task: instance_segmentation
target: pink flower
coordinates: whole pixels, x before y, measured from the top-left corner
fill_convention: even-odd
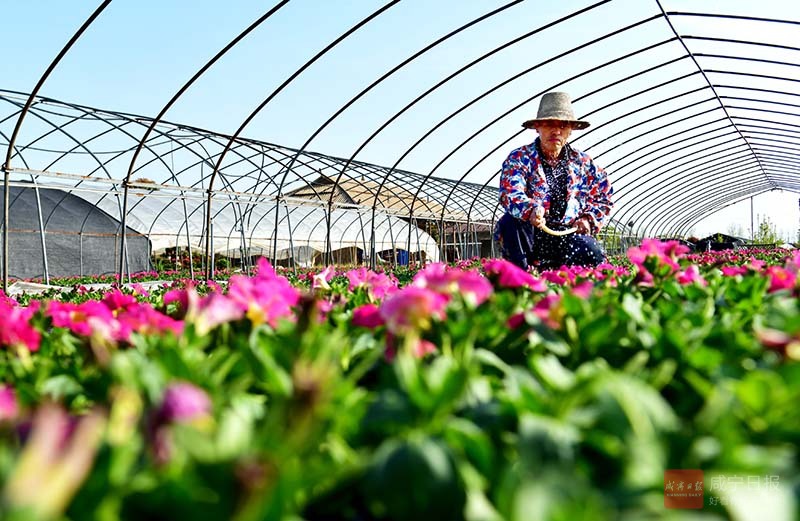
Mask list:
[[[785,265],[786,269],[796,274],[800,271],[800,250],[793,250],[790,257],[787,260]]]
[[[685,270],[678,273],[677,280],[681,285],[696,284],[703,286],[707,286],[707,282],[700,274],[697,265],[691,265]]]
[[[444,296],[426,288],[410,285],[397,291],[385,299],[379,309],[389,331],[398,335],[417,333],[428,329],[431,324],[431,319],[443,319],[445,315],[445,309],[448,299]]]
[[[131,295],[127,295],[123,293],[118,289],[113,289],[113,290],[105,294],[102,301],[113,313],[124,309],[130,306],[137,304],[136,298]]]
[[[690,249],[676,241],[663,242],[657,239],[648,238],[643,240],[639,247],[632,247],[628,249],[627,254],[629,260],[641,270],[645,270],[645,261],[649,258],[655,258],[658,266],[667,266],[670,273],[677,271],[680,267],[676,260],[687,253]]]
[[[768,290],[770,293],[782,290],[790,290],[794,288],[796,283],[797,278],[796,274],[784,268],[777,266],[771,266],[766,269],[766,274],[770,280],[770,286]]]
[[[797,334],[793,336],[783,331],[769,328],[756,328],[755,333],[756,337],[765,348],[775,351],[793,360],[800,360],[800,340]]]
[[[172,318],[157,311],[147,304],[142,304],[138,303],[134,306],[131,306],[118,315],[117,319],[120,323],[122,329],[128,329],[143,334],[158,334],[169,331],[178,337],[183,331],[183,322]]]
[[[14,348],[24,347],[33,353],[40,348],[41,334],[30,322],[32,317],[38,310],[40,306],[38,301],[32,301],[28,307],[22,307],[15,304],[10,306],[2,301],[0,301],[0,316],[2,316],[2,320],[0,320],[0,346],[6,346]]]
[[[10,386],[3,383],[0,387],[0,422],[8,420],[14,420],[17,416],[19,412],[19,408],[14,389]]]
[[[413,282],[416,286],[428,288],[443,295],[450,296],[454,294],[459,294],[473,306],[478,306],[490,296],[493,290],[491,283],[477,271],[471,270],[466,271],[456,268],[448,268],[444,263],[433,263],[417,273]]]
[[[206,392],[193,384],[186,382],[177,382],[169,385],[166,389],[158,416],[162,422],[175,422],[179,423],[192,421],[197,418],[209,415],[212,408],[211,401]]]
[[[755,258],[751,258],[751,259],[747,266],[748,267],[753,271],[755,272],[759,272],[763,270],[764,266],[766,265],[765,261],[760,260]]]
[[[521,326],[526,323],[525,315],[522,311],[513,315],[508,319],[506,324],[509,329],[515,329]]]
[[[150,294],[144,287],[141,283],[135,283],[130,286],[136,295],[140,295],[144,297],[148,297]]]
[[[735,276],[744,274],[748,272],[747,268],[743,266],[725,266],[721,268],[722,275],[727,276]]]
[[[437,350],[436,346],[431,342],[427,340],[423,339],[419,339],[416,343],[413,349],[413,353],[415,357],[420,358],[424,358],[426,355],[435,353]]]
[[[349,286],[350,291],[354,291],[360,287],[365,287],[370,297],[373,301],[378,301],[383,299],[387,295],[397,290],[398,283],[394,277],[381,273],[377,273],[362,267],[347,272],[346,275],[350,283]]]
[[[510,288],[529,287],[534,291],[541,292],[546,291],[547,287],[544,281],[535,278],[529,273],[510,262],[503,259],[485,259],[483,265],[484,271],[489,278],[496,281],[499,287]]]
[[[328,283],[333,277],[335,273],[335,268],[332,266],[328,266],[320,272],[313,276],[312,281],[312,289],[319,290],[330,290],[331,288]]]
[[[196,311],[187,315],[186,319],[190,322],[194,323],[195,330],[199,335],[204,335],[221,324],[241,320],[245,315],[246,308],[228,297],[219,293],[211,293],[198,301]]]
[[[582,299],[588,299],[591,295],[594,285],[591,281],[587,280],[575,285],[572,289],[572,293]]]
[[[234,276],[230,278],[227,297],[242,309],[253,324],[258,325],[266,323],[275,328],[280,319],[294,319],[294,308],[300,301],[300,292],[285,278],[276,274],[267,260],[261,257],[258,266],[258,273],[255,277]]]
[[[561,296],[556,294],[551,294],[546,296],[535,305],[533,311],[546,325],[553,329],[559,329],[564,313],[564,309],[560,306],[561,300]]]
[[[355,326],[365,327],[370,329],[374,329],[385,324],[384,320],[380,313],[378,306],[374,304],[369,303],[358,307],[353,310],[352,324]]]

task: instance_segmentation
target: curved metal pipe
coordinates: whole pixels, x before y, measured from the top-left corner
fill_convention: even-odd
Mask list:
[[[9,177],[12,166],[11,161],[14,148],[22,123],[36,96],[46,80],[61,60],[85,31],[111,2],[111,0],[104,0],[82,25],[61,50],[45,71],[30,94],[20,115],[10,138],[5,161],[3,168],[4,174],[4,210],[3,233],[3,292],[8,291],[8,268],[9,264],[8,253],[9,207]]]

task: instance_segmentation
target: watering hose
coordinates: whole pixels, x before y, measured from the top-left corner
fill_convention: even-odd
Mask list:
[[[553,230],[549,228],[546,224],[541,224],[543,225],[539,228],[543,231],[551,235],[558,236],[562,236],[577,232],[577,227],[573,227],[563,230]]]

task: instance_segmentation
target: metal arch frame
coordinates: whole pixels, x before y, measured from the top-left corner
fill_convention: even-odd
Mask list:
[[[475,103],[514,80],[544,65],[555,61],[565,56],[625,31],[657,19],[658,18],[648,18],[579,45],[517,73],[478,96],[444,118],[429,130],[401,155],[391,168],[395,169],[408,154],[443,125]],[[426,180],[431,178],[437,169],[466,144],[492,126],[516,110],[542,94],[545,90],[516,105],[491,121],[475,132],[445,155],[431,170],[426,176]],[[669,42],[666,40],[646,47],[619,57],[598,66],[595,70],[599,69]],[[517,132],[497,146],[469,169],[466,173],[459,178],[458,182],[463,181],[468,173],[473,170],[492,153],[522,133],[525,130]],[[490,55],[490,53],[468,65],[470,66]],[[413,204],[419,196],[420,190],[418,190],[412,203],[413,211]],[[530,33],[525,37],[536,33]],[[569,81],[575,77],[563,81]],[[464,68],[457,73],[463,72]],[[430,91],[423,94],[427,95]]]
[[[770,191],[774,191],[778,189],[767,186],[759,190],[754,189],[755,185],[750,186],[746,186],[745,189],[734,192],[723,197],[707,201],[705,205],[699,207],[694,211],[692,215],[686,217],[683,221],[675,223],[672,228],[676,231],[678,235],[684,235],[697,222],[710,212],[714,213],[741,201]],[[800,192],[800,187],[793,187],[792,191]]]
[[[721,165],[710,163],[717,159],[710,156],[704,156],[699,158],[696,157],[679,164],[664,163],[655,168],[650,172],[658,172],[653,178],[643,181],[635,187],[644,189],[644,185],[648,183],[656,183],[662,190],[676,181],[685,181],[705,173],[710,169]],[[640,217],[639,213],[648,211],[650,207],[644,203],[654,199],[653,206],[663,202],[663,191],[659,191],[645,195],[643,199],[639,200],[637,205],[626,208],[614,216],[621,222],[635,221]],[[743,144],[718,151],[714,151],[714,154],[723,154],[741,148]],[[728,158],[723,158],[723,164],[744,159],[744,157]],[[660,177],[670,175],[670,180],[665,184],[659,181]],[[678,167],[687,167],[683,170],[675,171]],[[702,151],[698,151],[694,154],[704,153]],[[706,165],[699,164],[702,160]],[[684,156],[679,160],[685,160]],[[680,174],[686,174],[685,178]],[[640,233],[637,228],[636,234]]]
[[[360,21],[342,34],[315,55],[297,70],[266,98],[260,103],[242,123],[238,129],[232,135],[229,142],[223,150],[218,159],[209,181],[209,190],[213,189],[214,180],[231,145],[258,113],[287,86],[321,57],[358,30],[382,14],[387,10],[397,4],[401,0],[392,0]],[[211,194],[209,192],[207,217],[211,215],[211,205],[212,199]],[[206,257],[210,257],[210,244],[207,240],[206,249]],[[210,230],[211,224],[209,220],[206,227]],[[211,274],[207,269],[207,278],[210,278]],[[278,207],[280,205],[276,205],[276,212]]]
[[[725,194],[724,196],[713,198],[706,197],[699,200],[708,202],[704,206],[700,205],[694,208],[683,217],[675,216],[670,219],[666,220],[662,226],[662,229],[669,231],[680,231],[680,234],[684,232],[686,228],[683,224],[691,223],[698,214],[699,209],[716,211],[718,209],[717,204],[720,200],[725,201]],[[777,190],[779,189],[767,184],[766,188],[760,192]],[[745,181],[749,184],[753,179]],[[751,186],[758,186],[754,184]]]
[[[685,12],[665,11],[659,0],[655,0],[662,14],[654,16],[652,19],[664,18],[676,38],[668,41],[679,40],[686,54],[675,59],[673,63],[688,57],[695,63],[696,71],[682,77],[687,78],[696,74],[702,74],[706,82],[706,86],[668,98],[663,97],[646,107],[653,107],[681,97],[709,89],[714,93],[714,97],[706,101],[716,100],[719,105],[715,110],[722,109],[726,117],[707,123],[692,128],[695,130],[704,130],[697,133],[691,139],[703,139],[705,137],[709,143],[717,140],[726,140],[731,134],[738,134],[739,138],[724,143],[738,142],[740,138],[742,144],[739,146],[747,148],[752,156],[752,161],[758,163],[762,178],[774,188],[781,187],[787,190],[795,186],[794,176],[784,176],[778,173],[773,161],[773,155],[786,149],[794,150],[796,143],[790,140],[797,139],[793,134],[795,125],[773,121],[773,126],[757,130],[748,122],[767,120],[737,116],[731,113],[733,110],[758,112],[762,115],[774,114],[779,115],[799,116],[796,110],[799,106],[793,103],[771,102],[773,107],[779,107],[785,110],[771,110],[767,108],[752,107],[745,105],[752,102],[770,102],[768,100],[724,95],[721,93],[725,89],[749,89],[751,92],[769,92],[800,97],[796,93],[774,91],[769,89],[756,89],[740,85],[724,85],[723,82],[711,82],[710,74],[728,74],[729,75],[747,76],[751,78],[767,78],[772,80],[800,81],[787,77],[771,76],[766,74],[751,74],[738,71],[721,71],[713,68],[703,68],[698,60],[702,58],[746,60],[765,64],[785,65],[797,68],[797,63],[729,56],[724,54],[693,52],[687,46],[686,41],[705,41],[770,46],[798,52],[800,48],[767,44],[762,42],[748,42],[747,41],[680,34],[670,19],[682,16],[701,16],[722,19],[739,19],[772,23],[787,23],[800,26],[800,22],[765,18],[745,17],[735,15],[714,15],[705,13],[684,13]],[[291,182],[306,183],[316,192],[308,177],[308,173],[298,173],[293,168],[295,163],[302,164],[301,158],[306,148],[319,133],[355,102],[371,87],[347,102],[339,111],[335,112],[323,126],[317,129],[300,149],[294,150],[265,144],[252,145],[254,153],[248,157],[247,151],[242,158],[222,169],[223,159],[229,150],[234,151],[239,147],[249,147],[244,140],[239,140],[238,136],[228,136],[228,143],[219,155],[206,154],[206,159],[217,158],[217,162],[211,175],[207,177],[202,175],[194,185],[201,185],[208,180],[206,222],[206,250],[209,251],[209,242],[212,240],[210,221],[222,212],[227,212],[230,204],[236,221],[244,223],[246,218],[249,223],[253,215],[255,201],[269,189],[272,182],[277,187],[277,194],[273,196],[276,201],[275,209],[277,218],[280,212],[282,193],[289,185],[286,181],[290,174],[297,176],[292,178]],[[381,203],[383,208],[378,208],[381,195],[389,186],[389,181],[401,179],[415,185],[415,194],[410,204],[403,200],[398,203],[402,207],[400,211],[405,211],[410,222],[408,244],[411,242],[412,224],[417,216],[415,208],[424,191],[430,192],[430,204],[424,199],[420,202],[428,207],[428,211],[434,207],[432,203],[442,204],[439,217],[440,227],[444,228],[444,221],[449,216],[451,219],[466,209],[467,234],[471,220],[476,218],[475,209],[485,203],[479,196],[470,198],[472,187],[466,188],[463,180],[476,169],[513,136],[485,154],[453,183],[438,184],[433,174],[451,157],[494,122],[491,123],[456,146],[427,175],[415,174],[396,169],[412,149],[428,137],[428,135],[442,126],[447,119],[441,122],[415,144],[389,168],[370,165],[361,167],[372,169],[369,174],[370,179],[382,177],[379,188],[373,192],[373,202],[371,206],[373,236],[375,232],[376,211],[385,210],[389,213],[397,212],[394,203]],[[659,194],[692,193],[694,196],[691,200],[703,201],[704,194],[696,191],[706,185],[702,184],[706,179],[702,174],[697,174],[696,164],[700,160],[696,158],[697,152],[689,154],[685,150],[674,150],[677,142],[666,144],[672,137],[660,137],[636,151],[635,159],[630,156],[621,157],[610,164],[619,166],[615,174],[621,174],[615,181],[626,181],[631,176],[640,175],[647,167],[641,164],[642,160],[651,163],[678,155],[675,161],[687,166],[687,170],[680,174],[691,181],[686,187],[676,187],[675,181],[669,183],[658,182],[665,173],[663,170],[669,168],[669,165],[662,165],[645,174],[638,182],[628,183],[627,188],[645,187],[648,183],[658,183],[659,189],[653,193],[618,208],[621,211],[611,217],[631,215],[640,218],[637,230],[642,230],[642,233],[667,229],[675,220],[693,219],[693,211],[671,216],[668,222],[661,212],[661,206],[652,202]],[[612,135],[611,138],[642,126],[641,132],[637,131],[637,135],[629,138],[620,144],[610,148],[603,146],[610,137],[602,138],[603,126],[610,125],[613,121],[629,122],[633,120],[633,114],[625,114],[596,127],[576,139],[581,139],[588,143],[592,138],[597,138],[595,142],[589,144],[589,148],[597,149],[600,152],[596,157],[600,157],[621,146],[620,152],[633,148],[638,140],[645,140],[645,137],[676,123],[674,115],[672,116],[673,122],[653,128],[654,124],[659,118],[667,118],[668,115],[657,116],[640,123],[632,125]],[[122,186],[124,198],[127,198],[128,186],[132,175],[153,162],[164,161],[164,157],[157,157],[138,168],[133,168],[140,149],[148,145],[155,156],[159,156],[158,149],[161,145],[148,140],[149,136],[147,135],[141,139]],[[333,207],[333,198],[346,172],[366,143],[366,141],[345,164],[330,192],[326,216],[326,240],[330,245]],[[401,64],[382,76],[372,86],[379,84],[400,68],[456,33],[453,32],[437,40],[402,62]],[[283,165],[276,175],[270,174],[264,167],[264,155],[274,152],[285,156],[284,161],[278,161],[276,164]],[[641,93],[654,90],[665,84],[682,78],[664,82],[662,85],[653,85],[631,96],[624,96],[593,110],[590,114],[597,113],[619,103],[622,103]],[[315,161],[320,159],[312,154],[305,154],[312,158],[308,159],[310,171],[321,171],[341,167],[344,159],[328,158],[328,165],[323,170],[317,170],[312,165],[316,166]],[[234,185],[252,181],[254,187],[261,190],[259,197],[249,193],[240,196],[234,189]],[[195,137],[193,142],[201,148],[209,139],[218,145],[227,137],[211,133]],[[231,199],[215,212],[211,212],[211,200],[215,193],[227,193]],[[457,32],[470,27],[479,21],[517,4],[518,0],[477,18],[458,29]],[[341,40],[334,41],[311,61],[290,76],[281,88],[290,82],[315,60],[323,55]],[[233,172],[229,168],[241,163],[245,165],[252,163],[254,168],[244,173]],[[120,212],[123,220],[123,242],[125,234],[124,218],[128,215],[127,199],[125,201]],[[711,199],[712,202],[702,207],[715,208],[715,205],[725,204],[727,202],[724,198]],[[223,189],[214,191],[214,180],[218,174],[222,178]],[[497,174],[485,182],[476,193],[483,194]],[[593,96],[602,89],[598,89],[575,99],[599,99]],[[16,150],[15,137],[10,140],[8,155],[13,156]],[[151,125],[148,135],[169,107],[167,105],[157,119],[150,120]],[[379,133],[403,112],[398,113],[368,139],[371,139]],[[627,203],[632,192],[622,192],[619,201]],[[181,173],[169,167],[167,169],[176,182]],[[89,142],[103,135],[100,133],[82,144],[90,154]],[[26,112],[30,112],[32,105],[25,108],[17,122],[18,127]],[[7,233],[4,230],[4,246],[6,247],[4,263],[7,263]],[[242,125],[243,129],[260,109],[257,109]],[[104,169],[108,161],[97,159],[100,169]],[[120,277],[123,274],[124,257],[120,256]],[[463,110],[481,99],[481,96],[471,101],[460,110]],[[699,118],[712,111],[695,113],[692,118]],[[9,158],[5,171],[7,184],[10,168]],[[261,167],[256,166],[256,156],[261,155]],[[64,152],[61,157],[80,147],[74,147]],[[167,137],[171,142],[181,141],[173,136]],[[290,166],[286,167],[285,158],[291,157]],[[563,80],[555,87],[571,81],[572,78]],[[728,125],[717,127],[717,123],[727,121]],[[65,128],[69,123],[62,124],[62,129],[67,135],[68,131]],[[4,285],[7,284],[7,267],[4,274]],[[575,11],[566,17],[576,16],[580,11]],[[272,99],[268,98],[262,103],[262,108]],[[751,189],[760,189],[758,184],[752,184]],[[663,187],[669,187],[671,192],[662,192]],[[206,265],[207,269],[213,269],[210,260]],[[35,98],[35,92],[29,97],[29,103]],[[277,177],[283,174],[283,181],[277,182]],[[287,205],[286,219],[289,219],[290,211]],[[204,71],[199,71],[190,83]],[[559,60],[562,54],[551,59]],[[191,166],[186,167],[183,171],[191,170]],[[722,175],[731,171],[728,167]],[[439,88],[447,79],[432,90]],[[695,108],[693,106],[685,107],[688,110]],[[779,166],[785,167],[788,163],[785,162]],[[369,17],[361,22],[368,23]],[[229,47],[235,43],[235,40],[229,43]],[[166,133],[170,134],[176,131],[174,129]],[[44,139],[45,134],[36,139]],[[492,215],[497,215],[496,207]],[[8,226],[8,218],[5,221],[6,228]],[[233,238],[228,234],[228,242]],[[639,49],[637,52],[644,52],[644,49]],[[701,106],[702,102],[697,103],[696,106]],[[718,143],[712,147],[722,146]],[[8,204],[6,204],[6,212],[8,212]],[[645,155],[644,150],[650,149]],[[605,129],[607,133],[611,127]],[[794,173],[794,166],[790,169]],[[276,227],[279,219],[276,218]],[[392,233],[391,229],[387,233]]]
[[[427,45],[401,62],[370,84],[347,102],[314,131],[298,150],[286,170],[291,172],[297,157],[302,154],[316,137],[340,115],[361,98],[374,88],[407,65],[437,46],[473,26],[520,3],[523,0],[513,0],[513,1],[480,16],[457,28]],[[328,203],[329,213],[333,205],[333,188]],[[333,184],[337,187],[341,174]],[[331,222],[327,222],[329,236]],[[345,165],[343,172],[350,165]]]
[[[766,169],[762,169],[763,174],[768,180],[770,175]],[[631,208],[627,208],[625,212],[622,213],[623,217],[628,212],[636,209],[633,207]],[[775,102],[768,100],[759,100],[760,102],[767,103],[781,103],[779,102]],[[737,129],[736,131],[742,136],[741,130]],[[633,187],[634,189],[644,183],[638,183],[640,184]],[[623,179],[627,174],[626,174],[617,179]],[[638,172],[637,168],[632,172]],[[731,108],[739,108],[737,107],[731,106]],[[748,146],[752,151],[752,146]],[[624,218],[620,217],[621,220],[624,221]],[[757,108],[753,110],[758,110]]]
[[[141,139],[134,153],[123,184],[123,203],[122,224],[123,234],[121,248],[119,270],[119,281],[123,280],[124,272],[125,231],[128,196],[128,184],[133,173],[135,162],[145,142],[157,124],[171,107],[191,85],[232,48],[262,23],[287,4],[289,0],[282,0],[274,6],[231,41],[191,77],[172,97],[153,120]],[[212,196],[209,191],[209,201]],[[210,224],[207,229],[210,230]]]
[[[701,177],[702,181],[697,181],[687,187],[679,185],[683,178],[676,178],[669,183],[670,191],[659,192],[660,199],[652,201],[652,205],[642,209],[627,218],[637,223],[638,228],[633,231],[634,235],[643,236],[658,235],[657,227],[659,224],[652,215],[656,212],[669,213],[682,215],[692,210],[685,205],[692,195],[698,190],[718,186],[722,182],[727,182],[739,179],[739,175],[744,173],[753,174],[755,166],[757,172],[758,165],[752,157],[740,156],[723,161],[719,164],[727,166],[726,170],[721,173],[715,174],[716,163],[703,168],[686,174],[695,177]],[[670,196],[680,196],[683,208],[688,208],[683,211],[669,212],[671,206],[675,206]],[[710,173],[710,176],[703,176]]]
[[[726,99],[720,96],[717,90],[717,84],[710,81],[708,74],[715,72],[721,72],[730,73],[727,71],[718,71],[714,69],[704,69],[697,61],[696,57],[731,58],[765,62],[764,60],[752,59],[737,57],[730,57],[723,55],[704,53],[692,53],[687,47],[682,35],[679,34],[669,19],[670,15],[678,16],[691,13],[682,13],[664,12],[660,2],[656,0],[675,35],[678,36],[687,54],[691,57],[699,71],[701,71],[709,86],[713,90],[731,125],[737,132],[743,141],[747,145],[757,162],[760,158],[753,149],[748,139],[737,126],[735,120],[728,111],[729,106],[722,99]],[[754,44],[743,40],[722,39],[716,38],[713,41],[722,41],[732,43]],[[780,47],[786,49],[797,50],[799,49],[788,46],[778,46],[757,42],[757,45]],[[769,181],[769,173],[762,165],[761,172],[764,177]],[[786,22],[784,21],[769,19],[758,19],[761,21],[776,22]],[[735,18],[753,20],[749,17],[738,17],[722,16],[726,18]],[[786,62],[781,63],[785,65],[793,65]],[[779,79],[777,76],[772,79]]]
[[[463,66],[457,71],[444,78],[428,89],[393,115],[376,130],[356,149],[342,169],[342,174],[359,153],[379,134],[401,115],[417,103],[452,79],[476,64],[504,49],[516,44],[527,38],[565,21],[585,13],[608,2],[610,0],[601,0],[601,1],[569,14],[554,21],[549,22],[486,53],[480,57]],[[375,206],[381,191],[389,174],[387,174],[376,193],[373,205],[373,218],[376,210]],[[376,260],[373,256],[370,260],[370,266],[374,268]]]
[[[4,211],[3,234],[3,292],[8,291],[8,246],[9,240],[8,236],[9,218],[9,177],[12,166],[11,160],[16,141],[24,119],[33,101],[46,80],[62,59],[75,43],[111,2],[111,0],[104,0],[81,26],[57,55],[40,78],[32,91],[20,115],[10,138],[5,161],[3,166],[4,176]]]

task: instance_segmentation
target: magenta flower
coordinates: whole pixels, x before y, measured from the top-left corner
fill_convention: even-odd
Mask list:
[[[380,306],[380,313],[386,323],[388,330],[397,335],[414,334],[429,329],[432,319],[443,319],[445,315],[445,310],[448,300],[445,296],[425,288],[409,285],[399,290],[386,298]]]
[[[170,384],[166,389],[158,415],[159,420],[163,422],[169,423],[173,422],[178,423],[189,422],[198,418],[207,416],[211,413],[212,407],[211,401],[206,392],[202,389],[188,382],[176,382]]]
[[[8,296],[4,293],[2,289],[0,289],[0,306],[14,307],[19,305],[16,300]]]
[[[361,268],[354,269],[347,272],[346,275],[349,281],[349,287],[350,291],[354,291],[358,287],[367,285],[368,271],[366,267],[359,267]]]
[[[368,303],[353,309],[353,313],[352,324],[355,326],[366,327],[364,328],[374,329],[385,324],[384,320],[380,313],[378,306],[374,304]]]
[[[120,322],[121,330],[127,329],[143,334],[158,334],[169,331],[178,337],[183,331],[183,322],[172,318],[157,311],[149,305],[137,303],[135,306],[130,306],[118,315],[116,319]]]
[[[350,291],[354,291],[360,287],[365,287],[370,297],[373,301],[380,301],[387,295],[397,290],[398,282],[393,276],[388,276],[382,273],[377,273],[364,267],[362,267],[348,271],[346,275],[350,283],[349,286]]]
[[[703,286],[707,286],[707,282],[700,274],[697,265],[691,265],[685,270],[678,273],[677,280],[681,285],[696,284]]]
[[[594,285],[592,281],[586,280],[572,287],[572,293],[582,299],[588,299],[591,295]]]
[[[546,325],[553,329],[560,329],[560,324],[564,315],[564,311],[560,304],[561,304],[561,296],[556,294],[551,294],[546,296],[535,305],[533,311],[542,321]]]
[[[510,262],[503,259],[488,259],[483,261],[483,269],[486,274],[491,280],[495,280],[499,287],[510,288],[515,288],[528,287],[535,291],[540,292],[547,291],[548,288],[543,280],[537,279],[529,273]]]
[[[687,253],[690,249],[676,241],[663,242],[657,239],[652,239],[648,238],[643,240],[639,247],[632,247],[628,249],[627,254],[630,261],[640,269],[647,269],[643,266],[648,258],[655,258],[658,266],[668,266],[670,273],[677,271],[680,267],[676,260]]]
[[[491,283],[477,271],[471,270],[466,271],[456,268],[448,268],[444,263],[432,263],[416,274],[413,281],[414,285],[427,288],[449,297],[454,294],[460,294],[471,306],[477,306],[489,298],[493,290]]]
[[[300,292],[284,277],[277,275],[267,260],[263,258],[259,260],[257,276],[252,277],[234,276],[230,278],[227,297],[240,307],[253,324],[258,325],[266,323],[274,328],[280,319],[294,319],[294,308],[300,301]]]
[[[106,305],[101,302],[95,301],[89,301],[79,304],[50,301],[47,308],[46,315],[51,317],[54,326],[68,329],[77,335],[82,336],[90,336],[92,331],[92,322],[110,322],[114,320],[112,312]]]
[[[0,322],[0,346],[5,346],[15,348],[25,348],[32,352],[36,351],[40,348],[41,334],[30,322],[32,317],[38,310],[40,305],[38,301],[31,302],[29,306],[23,307],[16,305],[9,305],[0,300],[0,314],[3,318]]]
[[[769,278],[770,282],[770,286],[768,290],[770,293],[782,290],[790,290],[795,287],[797,279],[797,275],[786,269],[778,266],[771,266],[766,269],[766,274]]]
[[[567,286],[570,282],[570,278],[571,272],[561,269],[559,270],[550,270],[544,271],[541,275],[543,279],[547,281],[561,286]]]
[[[6,384],[0,384],[0,422],[8,420],[14,420],[17,416],[19,412],[19,407],[13,387]]]
[[[727,276],[735,276],[744,274],[748,272],[747,268],[743,266],[725,266],[721,268],[722,275]]]
[[[509,329],[515,329],[521,326],[526,323],[525,316],[524,312],[520,312],[513,315],[507,320],[506,324]]]
[[[116,312],[137,304],[136,298],[131,295],[124,294],[120,290],[116,288],[105,294],[102,301],[112,312]]]

